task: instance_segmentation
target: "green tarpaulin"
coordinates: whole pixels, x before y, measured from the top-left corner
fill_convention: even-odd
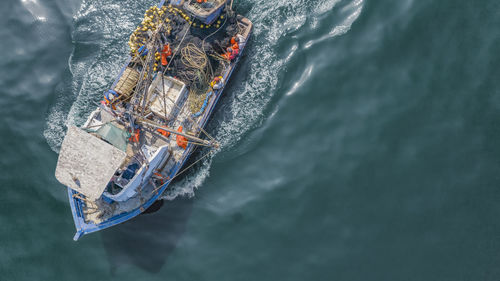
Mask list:
[[[130,136],[131,135],[127,132],[122,130],[111,123],[107,123],[98,129],[96,132],[98,134],[105,140],[111,144],[115,147],[123,151],[126,151],[127,141]]]

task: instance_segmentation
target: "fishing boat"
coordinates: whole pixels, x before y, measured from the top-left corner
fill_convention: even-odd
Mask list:
[[[206,132],[204,128],[240,59],[251,34],[252,26],[251,21],[233,11],[232,0],[163,0],[157,5],[147,9],[142,22],[131,35],[129,40],[130,52],[125,64],[112,85],[103,95],[103,99],[81,127],[69,126],[60,150],[55,176],[66,188],[76,229],[75,242],[83,235],[95,232],[120,224],[143,213],[157,201],[174,179],[219,147],[219,142]],[[205,156],[193,154],[197,147],[204,147]],[[199,159],[189,159],[195,155]]]

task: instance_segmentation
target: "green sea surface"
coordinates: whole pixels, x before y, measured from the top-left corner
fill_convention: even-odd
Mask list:
[[[500,68],[500,1],[417,0],[234,0],[234,9],[254,22],[253,37],[206,129],[222,143],[220,151],[197,165],[171,186],[160,210],[99,233],[83,236],[77,243],[72,240],[75,230],[65,188],[54,177],[58,153],[68,124],[81,125],[114,80],[126,58],[128,37],[142,19],[144,11],[157,2],[149,0],[5,0],[0,3],[0,280],[218,280],[281,280],[384,281],[388,280],[455,281],[500,280]]]

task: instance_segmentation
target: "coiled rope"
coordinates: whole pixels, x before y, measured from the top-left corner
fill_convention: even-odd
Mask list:
[[[204,51],[192,43],[188,43],[181,51],[181,62],[187,69],[180,71],[179,75],[186,79],[187,81],[191,81],[191,89],[199,93],[204,92],[209,83],[212,76],[213,71],[210,66],[208,57]]]

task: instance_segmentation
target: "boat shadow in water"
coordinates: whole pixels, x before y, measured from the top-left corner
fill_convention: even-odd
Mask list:
[[[177,245],[184,232],[192,210],[194,200],[187,198],[177,198],[172,201],[158,201],[154,204],[143,214],[127,222],[101,232],[102,238],[105,250],[108,256],[111,268],[112,275],[120,265],[133,264],[146,271],[153,273],[159,272]]]

